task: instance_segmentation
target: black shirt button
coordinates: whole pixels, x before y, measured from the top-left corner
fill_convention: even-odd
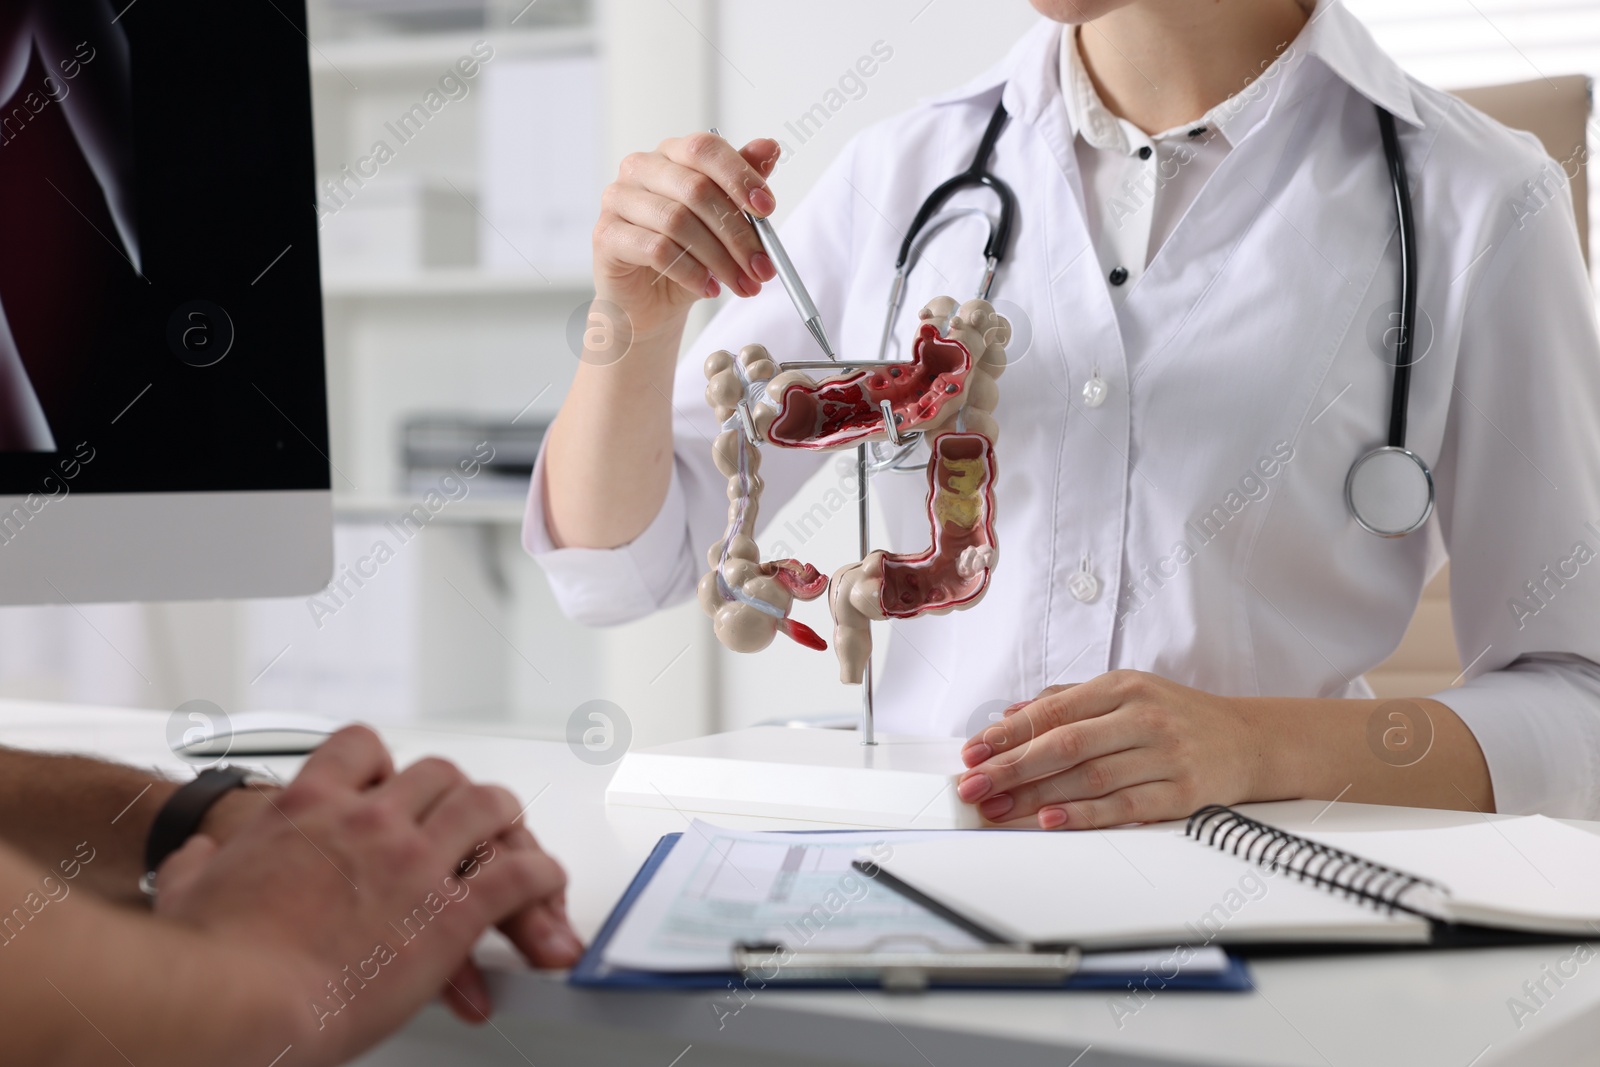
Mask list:
[[[1149,146],[1143,146],[1138,149],[1138,155],[1141,160],[1148,160],[1152,154],[1152,148]]]
[[[1109,281],[1112,286],[1120,286],[1128,279],[1128,272],[1126,268],[1122,266],[1118,266],[1109,273]]]
[[[1207,127],[1203,126],[1198,126],[1188,131],[1188,136],[1191,138],[1196,138],[1206,133]]]

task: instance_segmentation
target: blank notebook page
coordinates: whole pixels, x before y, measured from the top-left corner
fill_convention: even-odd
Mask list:
[[[1448,891],[1445,905],[1449,918],[1462,922],[1555,932],[1600,933],[1600,837],[1540,815],[1428,830],[1312,833],[1305,836],[1362,857],[1442,884]]]
[[[1390,916],[1281,875],[1275,877],[1236,857],[1168,830],[1114,830],[1064,833],[980,831],[897,845],[880,867],[926,895],[1016,942],[1070,942],[1092,948],[1206,943],[1237,944],[1274,940],[1319,941],[1341,940],[1422,941],[1429,935],[1426,922],[1409,916]]]

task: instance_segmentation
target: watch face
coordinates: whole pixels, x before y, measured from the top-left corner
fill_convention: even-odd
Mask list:
[[[145,873],[140,880],[140,890],[153,899],[158,889],[156,872],[169,856],[183,846],[200,828],[207,814],[216,803],[236,788],[249,787],[265,777],[253,770],[221,764],[200,771],[193,780],[179,787],[166,801],[157,813],[149,831],[144,850]]]

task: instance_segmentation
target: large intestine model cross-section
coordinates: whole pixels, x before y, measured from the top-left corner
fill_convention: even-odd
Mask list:
[[[987,301],[939,297],[920,310],[909,361],[847,365],[819,379],[800,369],[785,370],[761,344],[746,345],[738,355],[718,350],[706,359],[707,399],[722,427],[712,446],[716,467],[728,480],[729,517],[724,537],[710,547],[697,596],[722,644],[737,652],[765,649],[780,632],[808,648],[823,650],[827,643],[814,630],[789,616],[795,601],[811,601],[827,593],[842,681],[859,684],[872,650],[870,622],[945,613],[974,606],[984,595],[997,560],[995,501],[998,379],[1004,370],[1011,326]],[[872,441],[905,447],[917,434],[929,440],[929,547],[913,554],[876,551],[837,570],[831,578],[797,559],[763,560],[754,535],[763,485],[759,471],[762,445],[828,452]]]

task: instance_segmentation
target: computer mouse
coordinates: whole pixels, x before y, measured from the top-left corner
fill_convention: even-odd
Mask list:
[[[346,725],[350,721],[306,713],[269,711],[230,713],[223,722],[209,722],[206,727],[190,730],[172,749],[178,756],[189,758],[218,758],[230,756],[303,755],[314,750],[331,734]]]

